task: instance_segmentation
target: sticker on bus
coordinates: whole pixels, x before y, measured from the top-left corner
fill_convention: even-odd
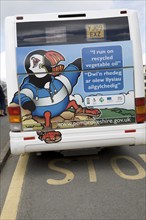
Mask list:
[[[100,43],[94,43],[62,45],[23,47],[16,48],[17,60],[17,72],[20,91],[16,93],[13,98],[12,103],[20,104],[22,108],[22,118],[23,130],[42,130],[46,125],[52,129],[76,128],[109,125],[125,124],[135,122],[134,84],[133,67],[133,58],[127,54],[132,54],[132,45],[131,41],[110,42],[110,47],[108,42]]]

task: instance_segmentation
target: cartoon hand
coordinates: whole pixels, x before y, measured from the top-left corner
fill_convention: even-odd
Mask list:
[[[31,111],[31,112],[35,110],[36,107],[33,101],[29,101],[25,102],[22,106],[23,109],[26,109]]]

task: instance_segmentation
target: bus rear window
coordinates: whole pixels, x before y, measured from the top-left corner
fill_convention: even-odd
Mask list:
[[[102,42],[117,41],[123,41],[130,40],[130,37],[128,21],[128,17],[113,17],[115,18],[93,19],[78,20],[58,21],[51,21],[29,22],[17,23],[17,47],[36,46],[42,45],[73,44]]]

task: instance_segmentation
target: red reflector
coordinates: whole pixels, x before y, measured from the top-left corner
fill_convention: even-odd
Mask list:
[[[133,129],[129,130],[125,130],[125,133],[129,133],[136,132],[136,129]]]
[[[24,137],[24,140],[34,140],[36,138],[34,137]]]
[[[143,98],[136,98],[135,101],[136,106],[145,106],[145,97],[141,97]]]
[[[8,107],[8,111],[9,115],[20,115],[21,111],[19,106],[15,107],[13,106],[14,107],[9,106],[11,107]]]

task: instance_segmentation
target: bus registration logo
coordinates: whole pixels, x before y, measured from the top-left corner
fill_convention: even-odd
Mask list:
[[[86,24],[86,29],[87,39],[100,39],[104,38],[104,31],[105,27],[104,29],[104,24],[88,24],[87,26]]]

